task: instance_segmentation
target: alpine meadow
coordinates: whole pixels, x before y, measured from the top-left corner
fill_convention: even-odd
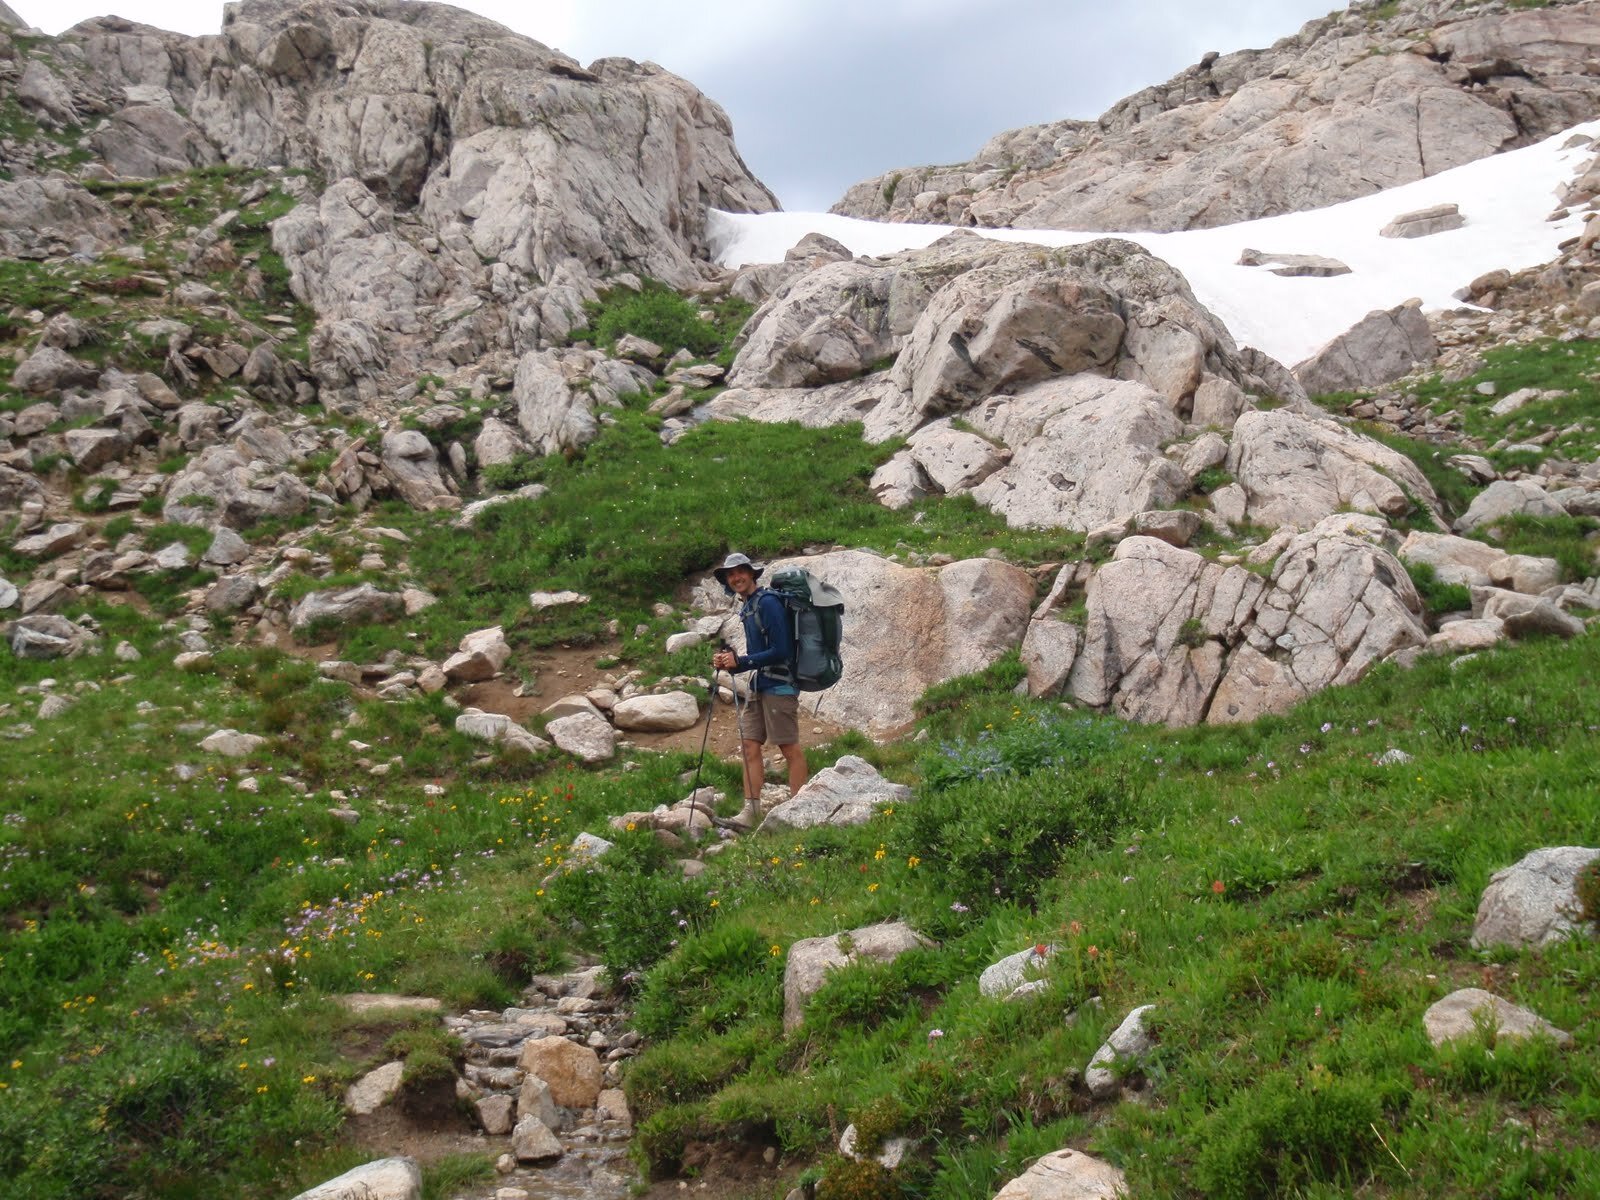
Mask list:
[[[0,1198],[23,1200],[666,1200],[1110,1200],[1568,1200],[1600,1196],[1600,94],[1600,0],[1356,0],[1263,48],[1215,52],[1105,111],[994,134],[967,163],[885,168],[822,213],[790,213],[744,163],[718,102],[656,63],[574,57],[467,10],[419,0],[237,0],[203,38],[105,15],[50,36],[0,4]]]

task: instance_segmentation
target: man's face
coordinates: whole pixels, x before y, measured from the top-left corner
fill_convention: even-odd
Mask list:
[[[756,575],[750,568],[740,566],[730,569],[727,573],[727,580],[729,585],[736,594],[742,598],[747,597],[756,590]]]

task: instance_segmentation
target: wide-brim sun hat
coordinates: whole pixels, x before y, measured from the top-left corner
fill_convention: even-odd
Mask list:
[[[735,552],[729,554],[721,565],[715,568],[712,573],[719,583],[725,588],[730,588],[726,577],[730,571],[736,568],[742,567],[750,569],[758,579],[766,568],[764,564],[754,562],[747,556],[742,553]]]

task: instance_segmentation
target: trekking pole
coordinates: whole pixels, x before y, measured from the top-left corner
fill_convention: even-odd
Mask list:
[[[718,674],[717,669],[713,667],[709,683],[709,703],[705,727],[691,794],[691,804],[689,830],[692,839],[694,835],[693,823],[697,812],[697,802],[702,768],[710,732],[713,721],[718,688],[716,680]]]

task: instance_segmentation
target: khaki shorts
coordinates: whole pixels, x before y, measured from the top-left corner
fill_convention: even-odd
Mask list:
[[[798,721],[799,699],[798,695],[777,695],[758,691],[741,710],[739,721],[741,739],[764,743],[770,740],[779,746],[799,744],[799,725]]]

